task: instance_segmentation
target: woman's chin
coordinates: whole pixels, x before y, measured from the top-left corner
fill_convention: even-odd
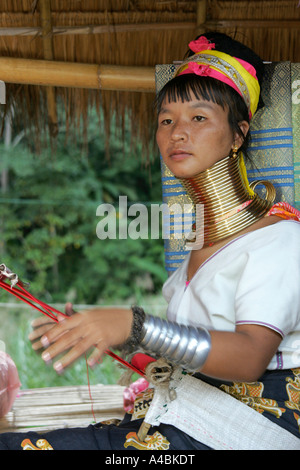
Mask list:
[[[195,169],[177,168],[179,167],[175,168],[173,166],[173,172],[171,168],[170,170],[176,178],[183,179],[193,178],[194,177],[199,174],[202,170],[196,171]]]

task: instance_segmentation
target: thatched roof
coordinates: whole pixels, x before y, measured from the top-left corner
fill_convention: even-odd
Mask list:
[[[93,103],[102,108],[108,130],[111,113],[118,108],[118,116],[124,116],[125,109],[129,111],[133,123],[132,134],[148,142],[152,121],[152,104],[154,96],[154,68],[155,64],[168,63],[182,59],[187,49],[187,44],[200,32],[211,29],[224,31],[249,45],[266,61],[283,61],[300,62],[300,51],[298,47],[300,35],[300,8],[297,0],[192,0],[188,1],[102,0],[0,0],[0,80],[7,82],[7,107],[13,102],[18,114],[23,118],[23,125],[30,123],[38,129],[46,125],[53,136],[58,132],[57,101],[62,98],[71,128],[81,119],[86,124],[88,107]]]

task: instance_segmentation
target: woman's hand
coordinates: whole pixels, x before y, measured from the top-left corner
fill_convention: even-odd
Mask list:
[[[32,344],[33,349],[36,351],[43,349],[43,346],[40,340],[43,335],[57,324],[56,322],[46,315],[41,315],[43,316],[38,317],[32,321],[31,326],[33,327],[33,331],[29,335],[28,337]],[[64,320],[66,315],[70,316],[75,313],[73,309],[73,305],[71,303],[67,303],[65,307],[65,315],[60,315],[58,315],[58,321]]]
[[[95,348],[88,360],[88,364],[91,366],[95,365],[101,358],[107,349],[121,345],[129,338],[131,331],[133,317],[131,309],[98,308],[72,314],[69,318],[63,317],[52,327],[44,332],[39,341],[40,345],[46,348],[42,355],[44,362],[50,362],[59,355],[63,355],[52,365],[59,374],[68,366],[88,351],[94,346]],[[45,325],[39,328],[46,328]]]

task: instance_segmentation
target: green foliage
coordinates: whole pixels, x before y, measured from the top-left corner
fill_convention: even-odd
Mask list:
[[[37,156],[31,143],[25,137],[16,146],[0,143],[0,172],[7,172],[9,177],[9,187],[0,199],[0,259],[23,279],[30,282],[32,293],[47,301],[58,302],[92,303],[110,298],[127,298],[142,292],[157,292],[166,278],[163,262],[163,241],[150,239],[100,240],[96,235],[97,218],[96,211],[99,204],[108,203],[117,206],[119,196],[127,196],[129,202],[161,202],[160,168],[158,157],[154,158],[150,166],[142,165],[141,147],[138,143],[134,150],[125,142],[116,136],[111,141],[108,159],[105,139],[100,136],[97,114],[93,109],[90,119],[90,126],[86,144],[79,138],[67,138],[62,121],[55,151],[50,147]]]

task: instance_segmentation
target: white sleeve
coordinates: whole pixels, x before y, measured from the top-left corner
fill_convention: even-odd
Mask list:
[[[278,234],[270,237],[266,246],[257,247],[248,253],[248,259],[237,287],[235,308],[236,314],[236,324],[256,324],[268,327],[276,331],[283,337],[293,330],[300,321],[300,235],[299,225],[295,228],[294,224],[289,224],[289,232],[283,231]]]

